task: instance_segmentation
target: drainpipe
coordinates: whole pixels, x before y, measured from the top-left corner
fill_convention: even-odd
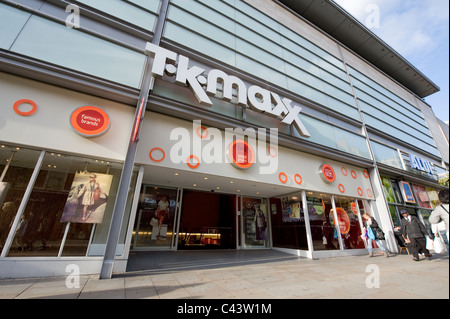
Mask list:
[[[155,80],[151,71],[152,70],[153,58],[147,55],[143,79],[141,86],[140,94],[136,110],[135,121],[131,135],[124,165],[120,181],[109,232],[107,240],[104,258],[99,279],[111,279],[112,276],[115,257],[127,201],[129,188],[131,181],[139,139],[140,131],[140,127],[144,118],[149,95],[153,87]],[[170,2],[170,0],[162,0],[157,24],[152,43],[159,46],[160,44]]]

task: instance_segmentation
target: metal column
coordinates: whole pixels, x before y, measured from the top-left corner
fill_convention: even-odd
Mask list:
[[[144,74],[137,106],[134,126],[131,135],[128,149],[119,185],[118,192],[113,213],[111,224],[108,236],[104,258],[100,275],[100,279],[109,279],[112,277],[113,269],[118,242],[128,195],[129,187],[131,182],[133,170],[138,144],[141,124],[144,117],[150,91],[153,89],[154,79],[152,72],[153,57],[147,56],[145,66]],[[170,2],[170,0],[162,0],[162,4],[159,12],[158,21],[152,43],[156,45],[160,44],[161,39]]]

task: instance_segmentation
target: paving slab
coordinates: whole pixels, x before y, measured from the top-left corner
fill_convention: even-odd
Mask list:
[[[424,259],[418,262],[413,261],[410,255],[394,255],[389,258],[378,256],[371,258],[364,256],[350,256],[310,260],[274,250],[260,251],[162,252],[148,252],[142,255],[134,254],[127,272],[122,274],[115,274],[112,279],[100,280],[97,275],[81,276],[76,286],[65,277],[51,278],[11,279],[0,280],[0,299],[123,299],[196,300],[209,299],[220,300],[321,299],[449,299],[449,256],[435,255],[431,261]]]

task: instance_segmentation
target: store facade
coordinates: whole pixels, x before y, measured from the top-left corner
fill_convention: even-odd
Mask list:
[[[10,23],[10,30],[1,40],[2,65],[0,79],[3,102],[0,124],[0,200],[2,204],[0,277],[16,277],[65,275],[68,265],[78,265],[80,273],[100,273],[109,250],[114,250],[114,272],[125,272],[130,251],[209,249],[277,249],[309,258],[365,254],[367,245],[360,237],[362,213],[368,212],[381,223],[390,251],[398,251],[392,228],[398,223],[399,208],[411,209],[426,222],[440,187],[436,180],[448,161],[440,153],[420,109],[423,102],[407,89],[326,34],[297,16],[276,1],[201,1],[171,0],[145,4],[119,1],[111,8],[97,1],[80,1],[70,10],[58,3],[36,1],[33,5],[22,3],[21,10],[11,4],[0,4],[0,16]],[[33,40],[36,32],[49,35],[40,42]],[[81,28],[67,26],[67,21],[80,22]],[[142,98],[148,81],[151,94]],[[54,55],[46,54],[51,46],[56,50]],[[53,39],[67,39],[64,46]]]

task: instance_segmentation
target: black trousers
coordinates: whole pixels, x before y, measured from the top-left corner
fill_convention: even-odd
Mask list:
[[[412,241],[410,242],[412,243],[408,244],[408,248],[411,252],[413,255],[413,256],[418,258],[418,255],[420,250],[424,253],[426,257],[430,257],[431,255],[429,251],[426,247],[426,239],[425,237],[421,237],[419,238],[408,238]]]

